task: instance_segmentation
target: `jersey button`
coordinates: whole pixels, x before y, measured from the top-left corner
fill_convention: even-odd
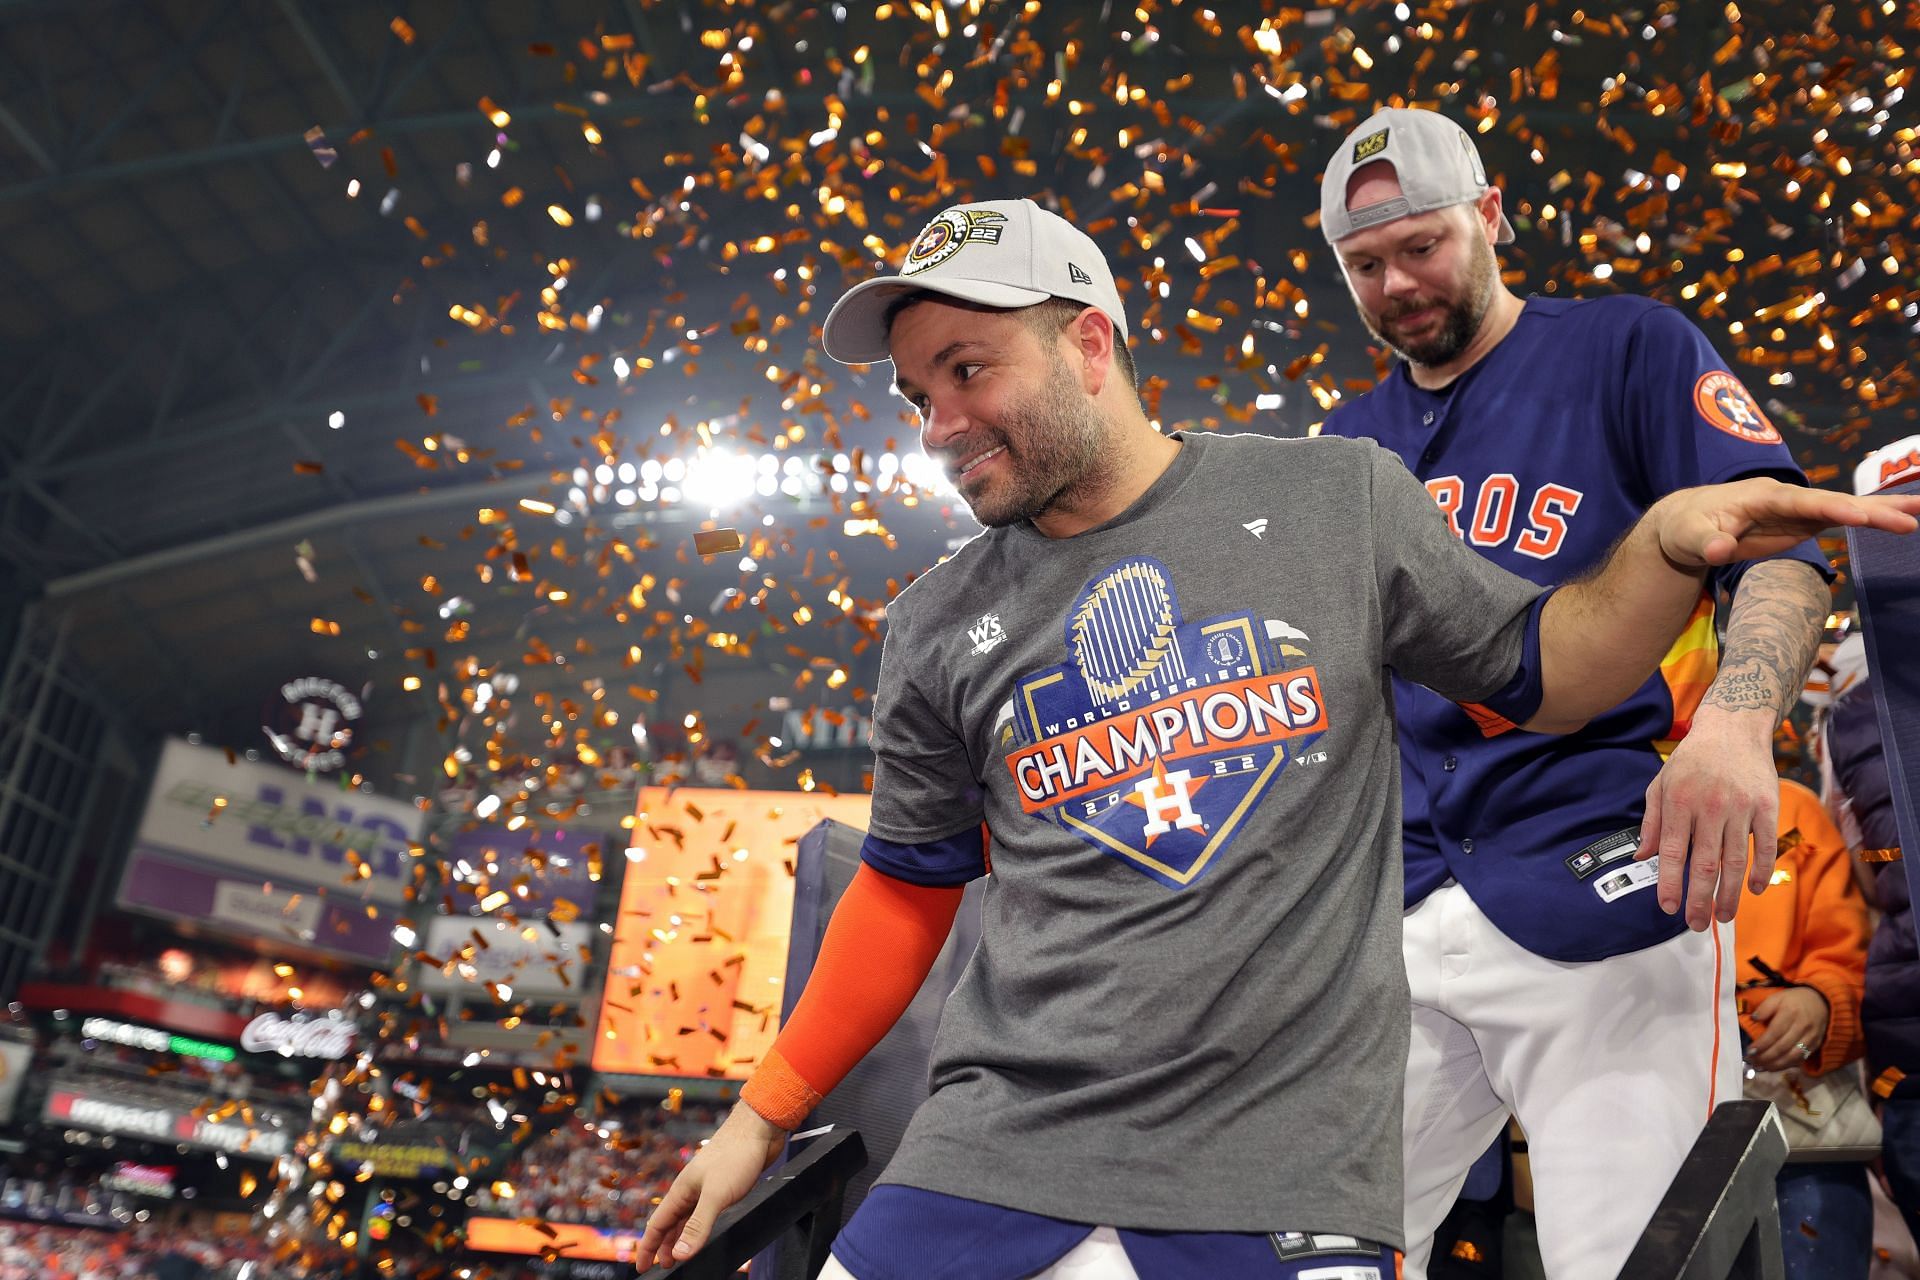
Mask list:
[[[1470,838],[1465,838],[1460,842],[1460,847],[1463,854],[1471,855],[1474,851],[1474,841]]]
[[[1431,449],[1426,449],[1421,456],[1421,464],[1428,465],[1432,464],[1435,458],[1435,452]]]
[[[1456,757],[1449,755],[1443,761],[1443,770],[1447,772],[1452,772],[1456,770],[1458,762]]]
[[[1431,409],[1423,413],[1422,419],[1423,425],[1432,425],[1435,418],[1435,413]]]

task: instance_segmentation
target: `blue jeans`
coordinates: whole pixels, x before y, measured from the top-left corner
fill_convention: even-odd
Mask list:
[[[1891,1197],[1916,1241],[1920,1241],[1920,1100],[1912,1099],[1887,1100],[1881,1107],[1883,1169],[1886,1173]]]
[[[1866,1280],[1870,1265],[1873,1229],[1873,1211],[1866,1167],[1862,1164],[1789,1164],[1783,1167],[1776,1180],[1786,1280]]]

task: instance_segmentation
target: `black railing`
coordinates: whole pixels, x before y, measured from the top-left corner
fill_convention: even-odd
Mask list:
[[[1781,1124],[1768,1101],[1740,1100],[1716,1107],[1621,1272],[1621,1280],[1782,1280],[1784,1268],[1775,1183],[1789,1150]]]
[[[843,1197],[849,1180],[865,1166],[868,1157],[858,1131],[842,1127],[812,1140],[804,1149],[769,1174],[739,1204],[721,1216],[706,1247],[695,1257],[670,1269],[656,1267],[643,1273],[639,1280],[722,1280],[735,1275],[742,1265],[778,1242],[777,1280],[811,1280],[826,1263],[833,1238],[839,1230]]]

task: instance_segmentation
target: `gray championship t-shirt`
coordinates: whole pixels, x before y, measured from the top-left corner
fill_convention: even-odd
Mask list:
[[[1401,1245],[1401,1102],[1410,1013],[1401,955],[1400,783],[1388,670],[1522,722],[1539,703],[1536,587],[1497,568],[1452,537],[1436,505],[1395,456],[1368,441],[1185,435],[1174,463],[1139,501],[1109,524],[1068,539],[1048,539],[1024,523],[984,533],[903,591],[891,606],[873,721],[874,804],[867,860],[885,873],[923,884],[959,884],[985,870],[962,836],[984,821],[991,835],[982,940],[945,1011],[932,1059],[932,1089],[882,1180],[1075,1221],[1148,1230],[1341,1233]]]

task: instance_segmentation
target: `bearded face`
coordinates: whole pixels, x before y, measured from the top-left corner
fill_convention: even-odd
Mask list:
[[[1394,293],[1384,281],[1374,287],[1348,273],[1358,312],[1372,335],[1413,364],[1442,367],[1460,356],[1471,343],[1491,305],[1498,266],[1491,246],[1480,236],[1458,236],[1455,254],[1442,254],[1436,244],[1431,264],[1414,263],[1397,271],[1407,279],[1410,289]]]
[[[1017,312],[982,312],[928,299],[901,311],[889,335],[899,385],[920,416],[923,451],[942,467],[980,524],[994,528],[1045,515],[1061,504],[1079,504],[1105,482],[1102,461],[1107,426],[1095,403],[1083,393],[1054,342],[1035,332]]]

